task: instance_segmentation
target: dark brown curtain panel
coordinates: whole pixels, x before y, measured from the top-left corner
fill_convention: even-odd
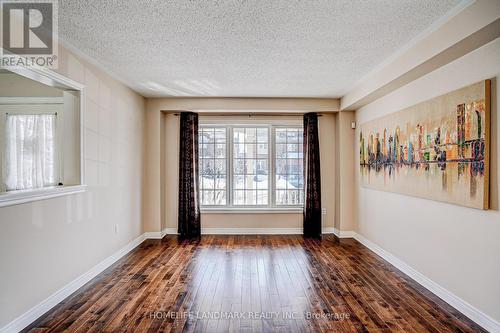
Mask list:
[[[190,112],[182,112],[180,115],[180,136],[179,169],[179,192],[178,215],[178,232],[181,238],[193,238],[200,237],[201,233],[199,198],[199,177],[198,154],[198,114]]]
[[[303,232],[305,237],[313,237],[317,238],[321,237],[321,188],[320,165],[320,153],[318,131],[318,115],[315,113],[304,114],[303,150],[304,154],[304,177],[305,195],[304,202],[303,225]]]

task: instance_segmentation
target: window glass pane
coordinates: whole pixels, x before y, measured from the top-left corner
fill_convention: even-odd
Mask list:
[[[257,193],[257,205],[267,205],[268,203],[268,191],[266,190],[264,191],[260,190],[259,190],[255,193]]]
[[[233,147],[233,154],[234,158],[244,158],[245,156],[245,148],[244,144],[234,144]]]
[[[287,156],[287,145],[285,144],[277,144],[276,147],[276,157],[279,158],[286,158]]]
[[[268,175],[257,174],[256,176],[255,174],[255,179],[257,184],[257,188],[260,189],[267,189],[269,188],[268,183]]]
[[[245,174],[255,174],[255,166],[256,160],[252,159],[245,159]]]
[[[258,128],[257,131],[257,142],[262,143],[268,143],[268,128]]]
[[[226,174],[226,163],[227,163],[225,159],[215,159],[215,174],[218,175],[222,174]]]
[[[257,149],[256,144],[246,143],[245,144],[245,158],[249,159],[253,159],[256,158],[256,151]]]
[[[287,191],[285,190],[276,190],[276,204],[279,205],[286,205],[287,203]]]
[[[300,173],[299,164],[299,159],[288,159],[287,162],[287,170],[289,174],[291,174],[296,175]]]
[[[256,143],[256,128],[245,128],[245,143]]]
[[[243,128],[234,128],[233,131],[233,142],[236,143],[243,143],[245,142],[244,137],[245,139],[245,129]]]
[[[245,174],[245,160],[243,159],[234,159],[233,164],[234,175],[235,174],[237,174],[241,175]]]
[[[227,205],[226,197],[227,185],[227,128],[200,127],[199,132],[199,153],[201,205]]]
[[[300,175],[289,174],[291,175],[287,175],[287,189],[291,190],[298,189],[302,189],[303,186],[302,181],[302,176]]]
[[[233,193],[234,193],[233,200],[233,204],[236,205],[244,205],[245,203],[245,199],[244,190],[234,190]]]
[[[226,189],[226,175],[216,175],[214,179],[214,187],[215,189],[224,190]]]
[[[276,130],[276,143],[286,143],[286,138],[287,134],[286,133],[286,129],[278,128]]]
[[[299,203],[299,191],[297,190],[292,190],[288,191],[288,204],[291,205],[298,205]]]
[[[257,204],[256,197],[256,191],[252,190],[248,190],[246,191],[245,192],[245,204],[248,205],[255,205]]]
[[[299,145],[297,144],[288,144],[287,147],[287,158],[298,158],[299,156]]]
[[[225,205],[226,203],[226,191],[215,191],[215,195],[214,204],[217,205]]]
[[[214,189],[214,176],[212,175],[203,175],[202,177],[201,188],[206,189]]]
[[[226,144],[216,144],[215,147],[215,157],[218,158],[225,158],[226,156]]]
[[[200,170],[202,175],[213,175],[215,171],[214,168],[214,159],[203,159],[201,162],[201,170]]]
[[[201,198],[203,206],[204,205],[213,205],[214,203],[214,191],[205,190],[201,190],[202,194]]]
[[[276,179],[275,188],[278,189],[286,189],[287,187],[287,182],[286,175],[276,175]]]
[[[286,175],[287,173],[287,160],[285,159],[277,159],[275,163],[276,163],[276,174],[281,175]]]
[[[268,160],[266,159],[257,159],[255,165],[255,173],[258,174],[268,174]]]
[[[257,147],[257,158],[264,158],[264,159],[268,158],[268,146],[267,142],[266,144],[259,143]]]
[[[214,156],[214,145],[212,144],[202,144],[201,148],[200,157],[203,158],[213,158]]]
[[[213,143],[215,135],[214,134],[214,129],[212,128],[204,128],[206,129],[202,129],[201,138],[200,142],[201,141],[203,143]]]
[[[245,187],[245,176],[240,175],[236,175],[232,178],[234,179],[233,186],[236,189],[244,189]]]
[[[226,129],[224,128],[215,128],[215,134],[214,132],[215,142],[220,143],[226,143]]]
[[[256,176],[254,175],[249,175],[245,176],[245,188],[248,189],[256,189],[257,187]]]
[[[287,143],[298,143],[298,130],[296,129],[287,129]]]

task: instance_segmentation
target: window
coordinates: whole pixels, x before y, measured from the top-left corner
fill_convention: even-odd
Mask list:
[[[304,199],[303,178],[303,137],[303,129],[299,124],[285,127],[266,124],[222,125],[217,125],[202,124],[199,131],[200,193],[201,205],[205,208],[254,208],[258,209],[277,208],[297,208],[302,207]]]
[[[56,157],[56,114],[37,114],[33,115],[27,114],[6,114],[5,135],[5,187],[7,191],[33,189],[57,185],[59,181],[57,175],[58,164]]]

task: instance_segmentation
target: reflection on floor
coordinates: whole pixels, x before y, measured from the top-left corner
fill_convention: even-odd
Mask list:
[[[132,332],[183,331],[208,332],[361,332],[479,332],[483,330],[451,307],[354,240],[339,240],[333,236],[324,236],[322,240],[305,240],[300,236],[203,236],[201,241],[178,241],[174,236],[167,236],[161,241],[148,240],[124,258],[83,287],[31,326],[26,331],[107,332],[126,331]]]

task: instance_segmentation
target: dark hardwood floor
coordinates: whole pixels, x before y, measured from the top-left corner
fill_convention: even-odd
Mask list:
[[[161,241],[148,240],[64,301],[25,330],[29,332],[176,332],[180,331],[211,332],[484,332],[481,328],[356,241],[352,240],[339,240],[333,236],[324,236],[322,240],[305,240],[300,236],[203,236],[201,241],[178,241],[175,237],[167,236]]]

